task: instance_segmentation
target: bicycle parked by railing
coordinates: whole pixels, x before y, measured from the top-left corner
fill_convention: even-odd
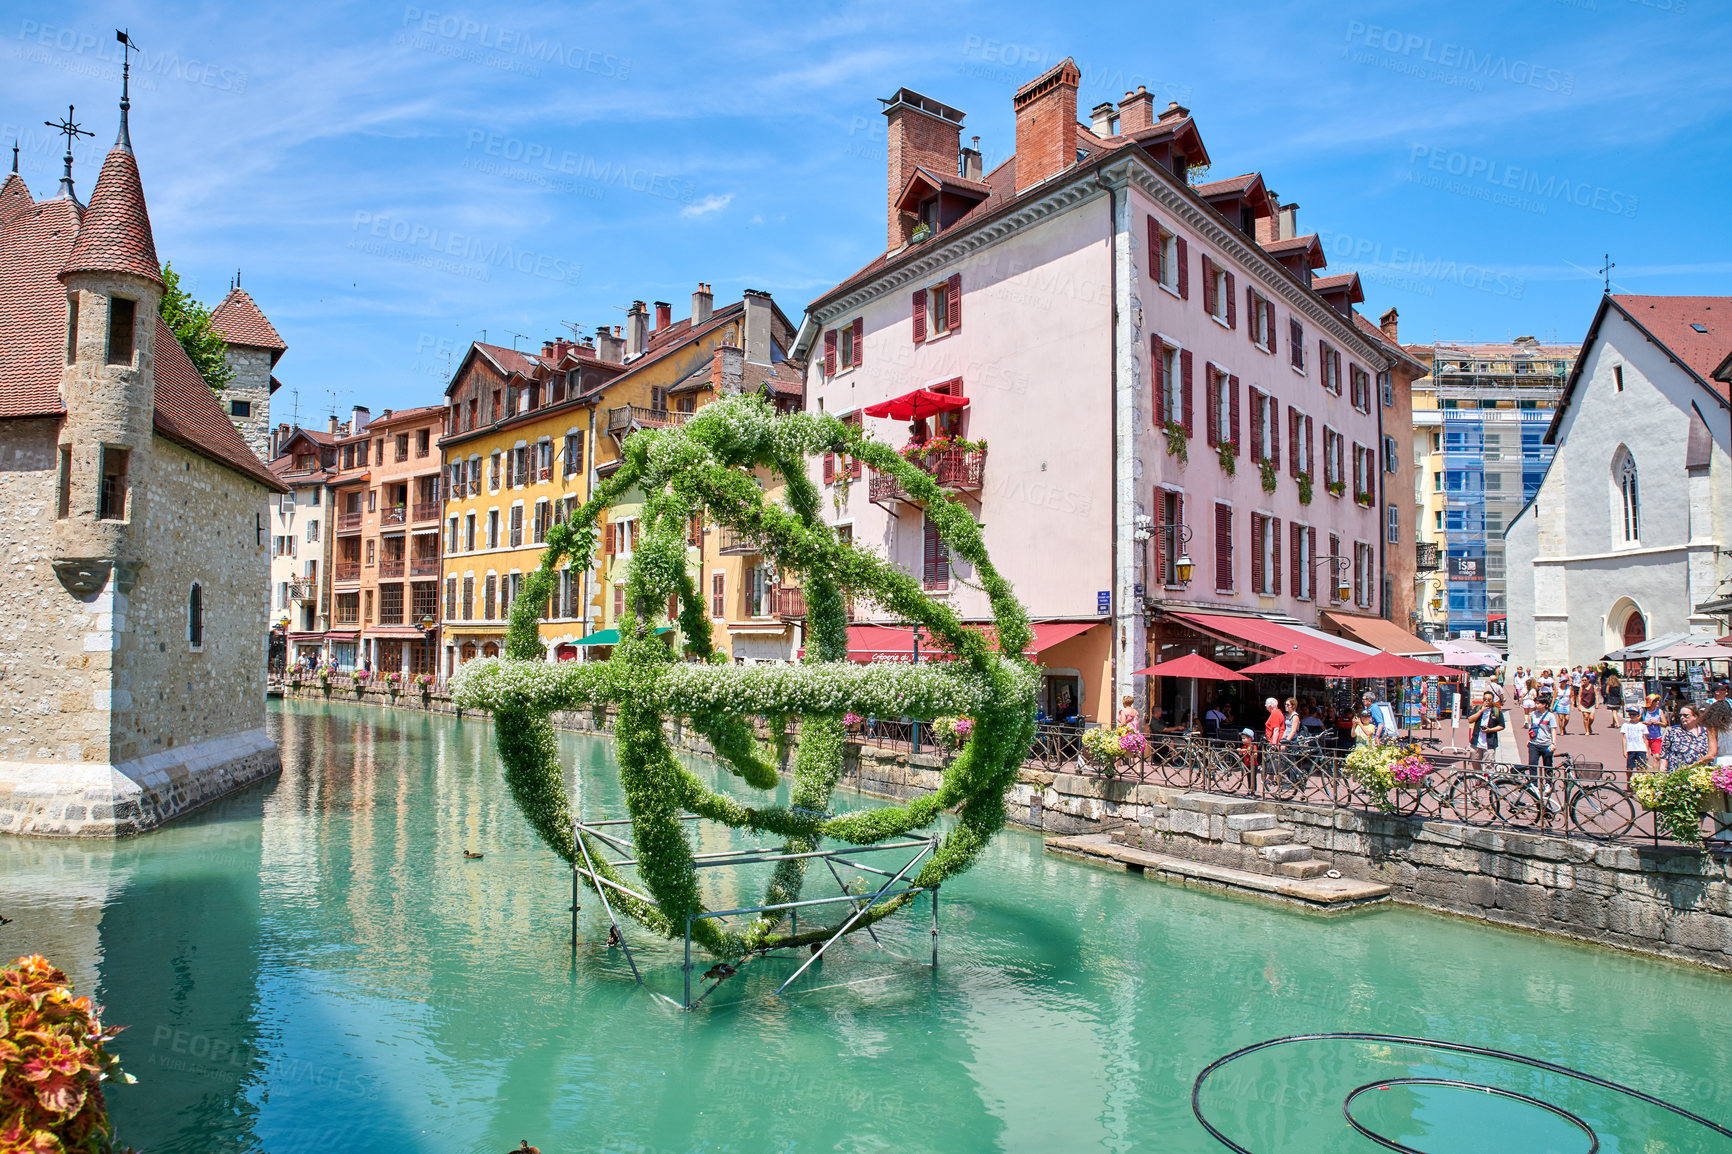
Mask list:
[[[1634,827],[1639,811],[1630,793],[1616,784],[1615,771],[1577,766],[1573,754],[1558,753],[1555,767],[1534,767],[1497,763],[1457,774],[1442,800],[1464,820],[1484,822],[1488,819],[1501,824],[1538,829],[1560,826],[1567,832],[1602,838],[1618,838]]]

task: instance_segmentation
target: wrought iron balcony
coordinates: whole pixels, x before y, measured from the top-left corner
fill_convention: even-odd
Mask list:
[[[410,564],[410,575],[418,577],[427,576],[439,576],[441,564],[439,557],[414,557]]]
[[[757,537],[733,528],[724,528],[719,549],[721,555],[746,555],[760,553],[763,547],[762,541]]]
[[[359,580],[361,566],[359,561],[344,561],[340,560],[333,566],[333,576],[336,581],[354,581]]]
[[[1440,558],[1440,549],[1437,544],[1428,542],[1418,542],[1416,546],[1416,559],[1418,572],[1425,573],[1435,572],[1441,567]]]
[[[358,530],[361,526],[363,514],[359,511],[339,513],[338,518],[338,531]]]
[[[442,504],[436,500],[431,502],[419,502],[413,505],[412,517],[415,522],[422,522],[437,521],[441,518]]]
[[[919,468],[931,475],[940,489],[955,492],[978,492],[983,486],[985,450],[947,449],[912,462]],[[896,476],[875,472],[870,480],[869,499],[875,503],[894,501],[913,502]]]
[[[381,558],[378,568],[380,578],[400,578],[404,576],[405,570],[405,560],[401,558]]]
[[[381,511],[380,521],[382,525],[399,525],[407,522],[407,507],[403,505],[385,506]]]
[[[316,579],[298,579],[288,582],[288,596],[290,600],[298,602],[317,601],[319,589]]]

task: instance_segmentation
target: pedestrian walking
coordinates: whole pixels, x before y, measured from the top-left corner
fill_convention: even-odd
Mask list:
[[[1543,708],[1526,716],[1526,724],[1528,735],[1528,755],[1527,764],[1530,769],[1536,769],[1542,765],[1547,769],[1552,768],[1558,718],[1554,710]]]
[[[1265,739],[1269,745],[1278,747],[1284,736],[1285,730],[1285,718],[1277,698],[1271,697],[1265,700],[1267,715],[1264,728]]]
[[[1586,736],[1593,737],[1593,728],[1597,698],[1597,691],[1591,674],[1584,679],[1579,692],[1579,705]]]
[[[1678,724],[1666,728],[1662,741],[1660,757],[1662,770],[1670,771],[1712,760],[1717,756],[1716,735],[1701,724],[1701,720],[1694,705],[1685,704],[1678,710]]]
[[[1558,734],[1567,735],[1568,731],[1567,726],[1572,710],[1572,697],[1574,690],[1566,681],[1559,693],[1553,706],[1553,711],[1557,724]]]
[[[1647,766],[1648,748],[1646,736],[1647,728],[1640,720],[1640,708],[1632,704],[1626,707],[1624,723],[1619,727],[1623,738],[1626,755],[1626,771],[1644,770]]]
[[[1117,726],[1121,729],[1128,728],[1133,731],[1139,731],[1140,719],[1135,704],[1135,696],[1127,694],[1123,697],[1117,720]]]
[[[1725,680],[1715,682],[1712,689],[1712,700],[1704,710],[1702,715],[1703,725],[1715,734],[1718,764],[1732,766],[1732,701],[1727,698],[1732,689]]]
[[[1659,694],[1650,694],[1647,698],[1641,719],[1646,728],[1645,737],[1651,761],[1657,762],[1661,755],[1661,744],[1667,720],[1666,715],[1660,704],[1661,699]]]
[[[1493,691],[1487,689],[1483,694],[1482,704],[1469,716],[1470,732],[1470,757],[1476,766],[1483,764],[1488,756],[1495,763],[1500,734],[1505,727],[1504,713]]]

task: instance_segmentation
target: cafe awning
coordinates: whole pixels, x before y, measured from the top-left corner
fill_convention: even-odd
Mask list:
[[[1406,631],[1385,618],[1325,611],[1321,616],[1326,623],[1340,630],[1349,637],[1384,652],[1436,661],[1442,657],[1441,650]]]
[[[922,389],[916,390],[884,402],[868,406],[863,411],[865,416],[913,421],[945,412],[954,411],[969,406],[968,398]]]
[[[616,645],[620,643],[620,635],[617,629],[609,628],[592,634],[573,643],[580,646],[589,645]],[[670,626],[662,626],[655,631],[657,636],[671,632]]]
[[[904,626],[857,624],[849,626],[848,660],[859,662],[887,659],[913,659],[913,628]],[[1044,651],[1084,633],[1103,623],[1099,621],[1037,622],[1031,624],[1032,638],[1023,655],[1036,659]],[[923,661],[933,659],[934,655],[949,657],[928,630],[922,628],[920,638],[920,654]],[[989,626],[969,624],[968,628],[984,632]]]
[[[1179,612],[1171,612],[1168,617],[1204,634],[1237,646],[1274,654],[1299,652],[1325,665],[1337,666],[1349,664],[1366,655],[1366,650],[1350,643],[1325,639],[1322,635],[1257,616]]]

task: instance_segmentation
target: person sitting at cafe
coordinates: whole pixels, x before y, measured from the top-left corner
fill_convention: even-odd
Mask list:
[[[1204,735],[1212,740],[1220,739],[1228,722],[1228,717],[1218,701],[1212,703],[1204,715],[1203,721]]]

